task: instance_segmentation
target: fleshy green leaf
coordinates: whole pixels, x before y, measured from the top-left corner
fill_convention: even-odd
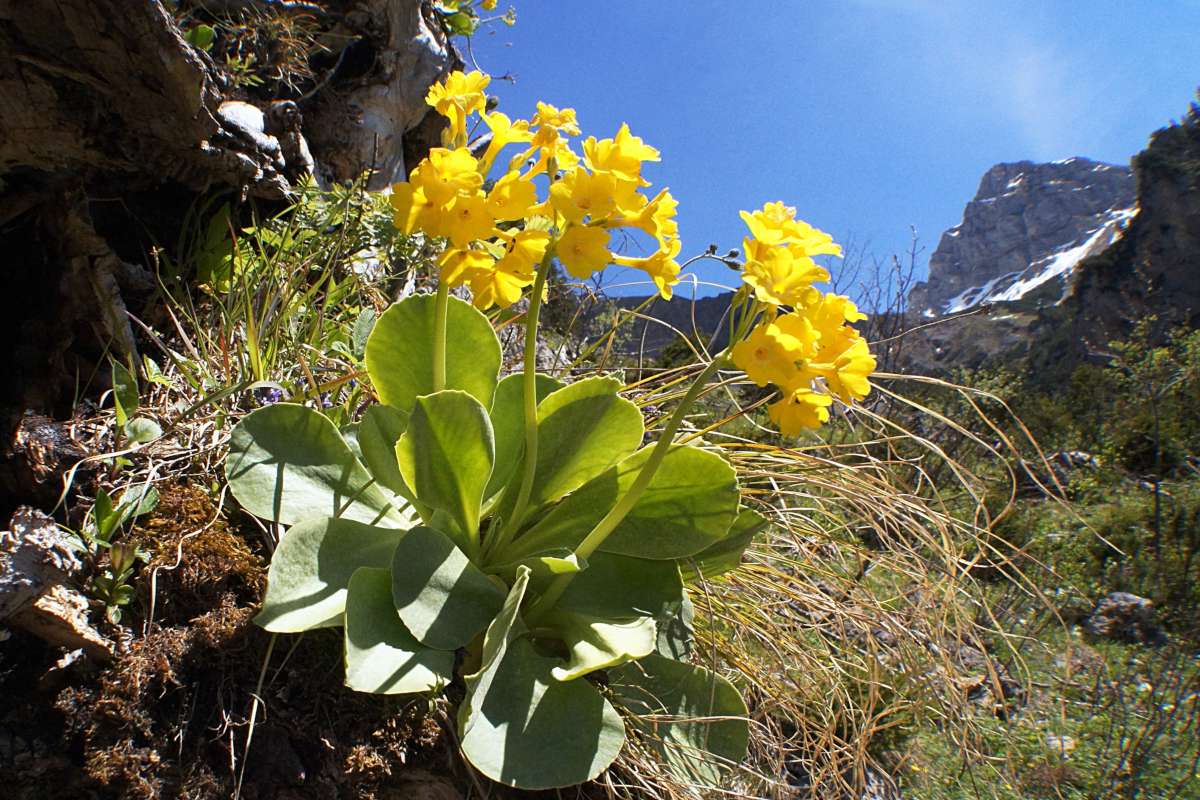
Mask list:
[[[737,689],[726,680],[702,667],[683,663],[657,655],[649,656],[609,671],[610,687],[626,708],[638,715],[631,723],[644,734],[646,744],[660,753],[676,777],[683,781],[707,787],[720,787],[722,774],[745,758],[748,740],[747,708]]]
[[[551,552],[528,557],[518,562],[486,566],[486,572],[511,579],[516,573],[519,568],[524,567],[530,570],[533,578],[581,572],[587,565],[587,560],[579,558],[573,551],[563,550]]]
[[[626,620],[615,620],[557,610],[545,616],[546,623],[562,636],[571,654],[565,666],[557,666],[551,671],[556,680],[567,681],[580,677],[596,670],[615,666],[649,654],[656,649],[657,633],[655,620],[649,617],[637,617]]]
[[[511,786],[532,790],[578,785],[595,777],[615,759],[624,742],[624,725],[619,715],[598,690],[585,680],[559,682],[551,674],[557,660],[540,655],[524,636],[525,628],[517,614],[527,586],[529,571],[521,569],[500,613],[488,629],[483,648],[483,664],[477,673],[466,676],[468,694],[459,712],[460,741],[463,752],[475,768],[493,780]]]
[[[589,561],[587,569],[575,577],[544,621],[561,636],[571,654],[569,663],[554,674],[562,681],[641,657],[663,645],[670,653],[686,654],[691,642],[691,629],[682,619],[686,600],[679,571],[673,562],[633,558],[598,552]]]
[[[427,648],[416,640],[397,616],[392,597],[392,578],[389,570],[363,566],[355,571],[349,583],[345,611],[345,639],[346,685],[354,690],[379,694],[399,694],[429,691],[449,683],[453,677],[455,655],[452,651]]]
[[[487,627],[502,607],[506,594],[500,583],[481,572],[449,538],[432,528],[418,526],[410,530],[395,549],[392,563],[393,599],[396,611],[410,632],[425,646],[451,651],[465,645]]]
[[[124,427],[125,434],[131,444],[143,444],[151,442],[161,437],[163,432],[161,426],[153,420],[143,417],[138,417],[128,421]]]
[[[556,610],[574,612],[605,619],[629,619],[642,616],[663,620],[677,613],[683,592],[683,585],[678,568],[674,562],[634,558],[601,552],[597,552],[589,559],[587,568],[575,577],[554,606]]]
[[[277,403],[257,410],[244,417],[233,430],[225,470],[232,493],[246,509],[257,516],[292,525],[308,518],[335,516],[388,527],[406,527],[412,523],[412,513],[397,511],[399,503],[392,494],[376,482],[356,458],[331,422],[314,409],[288,403]]]
[[[342,625],[346,602],[346,590],[354,572],[361,567],[388,568],[391,563],[393,553],[404,534],[397,530],[372,526],[350,520],[317,517],[292,526],[280,540],[269,566],[267,591],[255,623],[272,632],[297,632],[316,628]]]
[[[622,384],[614,378],[594,377],[569,385],[548,395],[538,406],[538,457],[528,510],[532,511],[571,492],[632,452],[641,442],[644,430],[641,414],[635,405],[616,395]],[[512,497],[507,494],[501,516],[507,518],[511,512]]]
[[[681,595],[679,603],[665,606],[657,621],[657,634],[656,651],[661,655],[678,660],[684,659],[692,653],[694,642],[694,606],[685,590]]]
[[[742,555],[755,536],[769,525],[768,521],[755,511],[748,509],[741,509],[736,517],[727,537],[719,541],[692,557],[681,561],[681,565],[686,581],[693,582],[702,579],[711,579],[737,568],[741,563]]]
[[[396,454],[396,445],[407,428],[409,414],[384,404],[376,404],[367,408],[359,425],[358,439],[364,462],[373,477],[390,490],[420,508],[424,508],[423,504],[416,503],[411,489],[405,482],[400,472]]]
[[[495,467],[484,497],[490,497],[500,490],[515,473],[524,449],[524,388],[521,374],[513,374],[502,379],[497,386],[490,414],[495,440]],[[539,403],[549,394],[563,387],[562,383],[547,375],[536,374],[535,393]]]
[[[380,316],[366,344],[365,362],[372,381],[383,402],[403,411],[411,409],[417,396],[435,392],[432,371],[435,297],[431,295],[413,295],[393,305]],[[447,318],[446,369],[445,389],[461,389],[475,397],[486,408],[490,407],[498,376],[501,359],[500,343],[486,317],[464,301],[450,296]]]
[[[486,409],[472,396],[462,391],[448,390],[417,397],[406,430],[395,447],[400,473],[422,503],[450,514],[463,534],[469,537],[477,536],[481,504],[494,461],[494,440]]]
[[[717,454],[688,445],[671,448],[635,506],[601,546],[600,550],[642,558],[663,559],[683,558],[700,552],[725,538],[738,510],[739,494],[734,470]],[[503,555],[507,561],[558,548],[574,549],[631,485],[653,447],[646,447],[587,483],[556,506],[507,548]]]

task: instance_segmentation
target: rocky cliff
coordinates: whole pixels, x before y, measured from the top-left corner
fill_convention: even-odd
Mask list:
[[[1077,158],[1039,165],[1028,161],[995,165],[984,174],[975,198],[966,205],[962,222],[944,233],[930,260],[928,281],[916,285],[909,297],[909,309],[929,317],[961,312],[984,303],[1018,300],[1037,290],[1055,292],[1058,301],[1073,269],[1083,258],[1101,252],[1116,239],[1134,211],[1134,179],[1129,168]]]
[[[1136,322],[1153,317],[1152,335],[1157,339],[1174,326],[1200,327],[1200,110],[1194,105],[1183,121],[1156,132],[1128,170],[1081,159],[1046,165],[998,165],[984,176],[978,196],[967,207],[962,224],[946,232],[931,260],[930,280],[910,294],[911,318],[948,316],[910,335],[905,351],[908,371],[936,374],[957,367],[1027,363],[1029,373],[1044,383],[1065,379],[1081,362],[1103,360],[1109,342],[1127,335]]]

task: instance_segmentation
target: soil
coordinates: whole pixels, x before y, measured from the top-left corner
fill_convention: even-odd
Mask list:
[[[161,504],[128,535],[150,556],[137,575],[138,601],[125,609],[122,626],[108,626],[104,632],[121,643],[118,657],[106,668],[68,657],[17,631],[0,645],[0,693],[9,700],[0,716],[0,783],[13,800],[52,798],[229,798],[239,795],[247,800],[297,800],[304,798],[422,798],[440,800],[465,797],[471,784],[445,731],[449,720],[444,704],[421,699],[379,697],[352,692],[342,685],[340,629],[274,638],[251,621],[265,586],[267,555],[259,528],[223,517],[203,487],[184,483],[160,484]]]

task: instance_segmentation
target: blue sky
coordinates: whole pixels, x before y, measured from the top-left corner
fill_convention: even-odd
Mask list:
[[[575,108],[585,135],[612,136],[621,122],[662,151],[663,161],[645,170],[655,187],[669,186],[678,199],[684,256],[701,252],[712,241],[723,250],[739,246],[745,231],[737,212],[777,198],[797,207],[799,217],[882,258],[908,250],[911,225],[925,248],[921,270],[943,231],[958,222],[985,169],[1000,161],[1047,161],[1076,155],[1122,164],[1143,147],[1150,132],[1183,115],[1200,81],[1200,0],[938,2],[931,0],[799,0],[764,2],[643,0],[509,0],[517,12],[517,26],[492,25],[474,37],[469,56],[495,77],[491,89],[509,116],[529,117],[537,100]],[[721,267],[700,269],[700,280],[727,282],[731,273]]]

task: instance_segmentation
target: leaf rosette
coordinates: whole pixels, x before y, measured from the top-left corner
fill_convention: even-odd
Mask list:
[[[585,539],[626,495],[651,458],[639,409],[620,395],[621,382],[600,376],[565,385],[548,376],[536,376],[536,461],[526,464],[522,376],[500,377],[500,346],[487,317],[466,302],[447,297],[445,371],[440,388],[433,370],[436,308],[433,296],[412,296],[382,313],[365,345],[366,368],[382,403],[366,410],[355,431],[356,448],[318,410],[282,402],[250,413],[235,428],[225,469],[231,490],[246,510],[287,527],[270,562],[267,591],[257,622],[271,632],[296,632],[335,625],[344,628],[346,684],[355,690],[383,694],[436,692],[458,679],[468,688],[457,717],[463,754],[480,772],[503,784],[534,790],[572,785],[594,778],[615,759],[627,735],[624,714],[681,714],[662,743],[666,763],[689,780],[716,783],[722,764],[736,764],[746,752],[745,706],[729,681],[687,660],[691,645],[691,609],[683,576],[711,578],[734,567],[762,521],[740,508],[735,471],[714,451],[686,445],[671,446],[633,503],[594,551],[583,553]],[[619,689],[603,689],[590,679],[604,670]],[[525,474],[534,476],[527,498],[518,502]],[[630,715],[632,729],[644,734],[649,729]],[[551,747],[557,755],[551,765],[540,756]]]

